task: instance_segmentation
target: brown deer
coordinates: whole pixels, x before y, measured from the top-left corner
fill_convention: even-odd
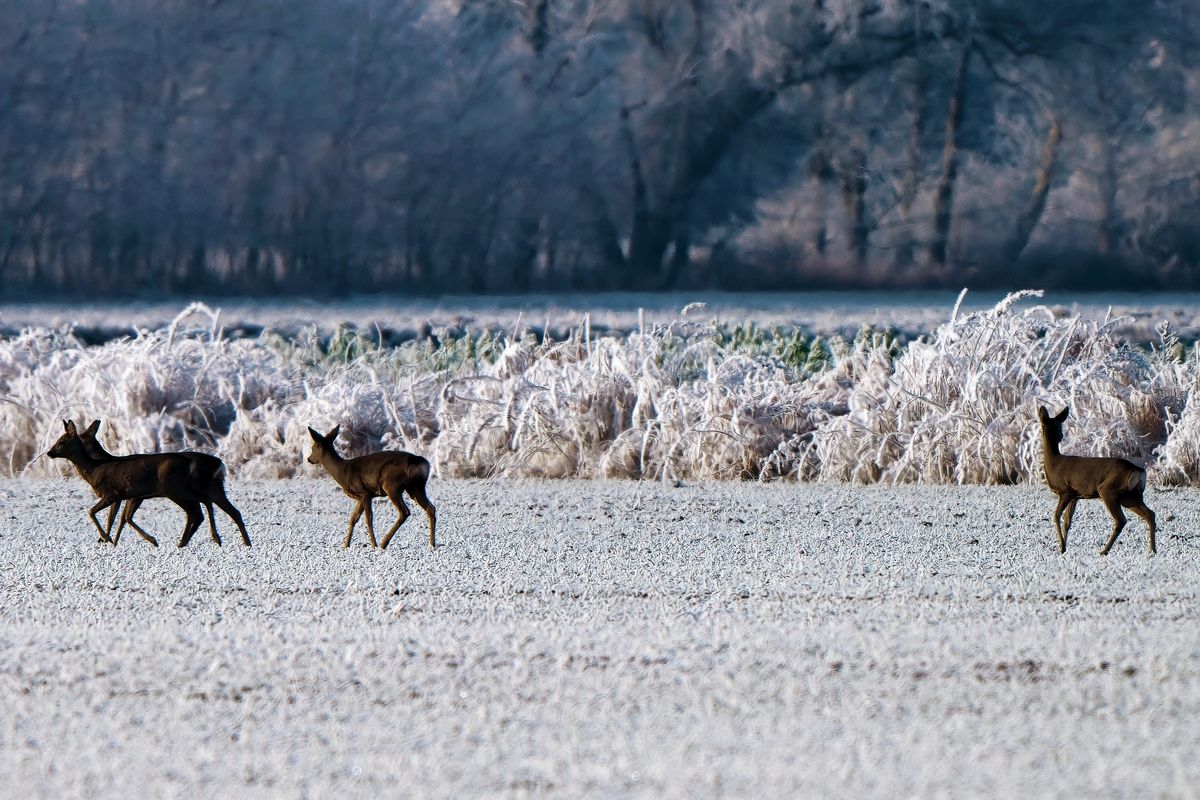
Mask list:
[[[1051,416],[1045,407],[1039,407],[1038,415],[1042,430],[1044,450],[1044,469],[1048,485],[1060,497],[1054,516],[1060,551],[1064,553],[1077,500],[1098,498],[1103,501],[1114,521],[1113,529],[1100,554],[1107,555],[1127,521],[1121,507],[1130,509],[1149,525],[1149,553],[1156,553],[1156,520],[1154,512],[1145,505],[1143,498],[1147,477],[1144,469],[1123,458],[1068,456],[1060,453],[1059,444],[1063,438],[1063,424],[1070,411],[1066,407],[1056,416]],[[1062,519],[1065,510],[1065,525]]]
[[[216,528],[213,507],[214,503],[230,517],[238,528],[244,544],[250,546],[251,542],[240,512],[228,499],[224,487],[226,468],[219,458],[210,454],[188,451],[182,451],[173,454],[186,458],[189,463],[189,474],[188,487],[204,505],[207,511],[212,539],[219,546],[221,541]],[[137,458],[137,455],[115,456],[106,451],[96,436],[102,420],[95,420],[79,435],[84,447],[92,458],[98,461],[112,461]],[[134,515],[142,503],[142,499],[132,499],[126,503],[120,524],[112,540],[113,545],[118,545],[121,531],[126,524],[132,525]],[[107,530],[111,531],[112,522],[117,508],[115,504],[110,510]]]
[[[358,501],[351,515],[343,547],[349,547],[354,528],[360,516],[365,515],[371,546],[386,549],[394,534],[410,515],[403,498],[404,491],[423,508],[429,520],[429,544],[435,548],[436,509],[426,495],[425,488],[430,472],[430,464],[424,457],[401,451],[383,451],[348,459],[341,458],[334,445],[340,431],[340,424],[324,436],[309,426],[313,444],[308,463],[322,465],[349,497]],[[397,508],[399,517],[378,545],[373,529],[372,506],[373,498],[387,496]]]
[[[99,497],[99,502],[89,510],[89,514],[102,538],[108,538],[97,517],[98,512],[122,501],[144,499],[150,497],[166,497],[181,507],[188,516],[179,548],[185,546],[204,520],[196,495],[188,486],[190,467],[187,459],[175,454],[146,454],[113,461],[99,461],[88,454],[73,422],[65,419],[64,424],[65,432],[46,453],[54,458],[63,458],[72,462],[82,476],[92,487]],[[144,538],[157,547],[157,540],[131,520],[130,525]]]

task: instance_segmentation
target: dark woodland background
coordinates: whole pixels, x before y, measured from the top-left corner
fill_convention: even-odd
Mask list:
[[[814,288],[884,286],[1064,286],[1075,288],[1200,288],[1200,13],[1193,2],[1110,0],[187,0],[0,0],[0,297],[397,292]]]

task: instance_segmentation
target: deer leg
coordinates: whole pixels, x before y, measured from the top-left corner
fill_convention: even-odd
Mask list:
[[[127,524],[146,540],[150,542],[153,546],[159,547],[157,539],[144,530],[141,526],[136,523],[133,518],[134,514],[140,507],[142,499],[134,499],[126,502],[125,510],[123,514],[114,539],[114,545],[119,541],[121,530]]]
[[[435,531],[436,527],[436,508],[426,495],[424,483],[409,486],[407,490],[409,494],[425,512],[429,520],[430,530],[430,536],[429,541],[431,547],[436,547]]]
[[[122,532],[124,528],[132,518],[134,512],[140,507],[141,499],[134,499],[125,501],[123,510],[116,530],[112,537],[112,543],[116,546],[119,542]],[[110,513],[110,528],[112,520],[112,513]],[[114,505],[114,511],[117,509]]]
[[[397,486],[387,486],[386,489],[388,497],[396,507],[399,515],[395,522],[381,541],[380,547],[385,550],[388,546],[392,538],[398,529],[407,519],[410,514],[410,512],[403,500],[403,489]]]
[[[1151,555],[1156,554],[1156,517],[1153,511],[1147,507],[1144,502],[1139,502],[1133,505],[1129,506],[1130,510],[1143,519],[1147,524],[1149,528],[1149,551]]]
[[[215,518],[213,510],[213,503],[209,500],[203,500],[204,506],[207,511],[211,534],[213,541],[220,547],[222,543],[217,531],[215,523]]]
[[[89,515],[97,529],[99,533],[101,540],[107,542],[111,542],[112,540],[100,524],[97,514],[99,511],[111,506],[121,501],[101,500],[90,509]]]
[[[244,545],[250,546],[251,542],[240,512],[228,499],[222,490],[213,500],[234,522],[240,532]]]
[[[1065,510],[1065,515],[1063,523],[1062,538],[1062,548],[1064,552],[1067,544],[1067,540],[1078,498],[1071,498]]]
[[[1106,555],[1114,544],[1127,521],[1116,495],[1112,493],[1104,493],[1101,497],[1114,521],[1114,525],[1113,530],[1108,540],[1100,552],[1101,555]]]
[[[144,538],[158,546],[155,538],[147,533],[133,521],[133,516],[140,507],[143,501],[142,499],[127,500],[116,531],[113,537],[113,542],[114,546],[118,544],[123,530],[126,525],[130,526]]]
[[[118,502],[109,507],[108,519],[105,528],[105,535],[102,535],[99,540],[101,542],[106,542],[115,544],[111,538],[112,528],[118,511],[122,503]]]
[[[1066,538],[1063,531],[1061,521],[1064,510],[1070,502],[1069,496],[1060,494],[1058,503],[1054,513],[1054,521],[1060,550],[1060,554],[1065,553],[1066,545]]]
[[[347,548],[350,546],[353,530],[359,518],[363,512],[363,504],[361,500],[358,500],[350,518],[345,539],[343,546]]]
[[[184,531],[181,539],[177,546],[181,548],[186,547],[191,538],[203,523],[204,519],[200,504],[197,500],[190,498],[181,498],[171,497],[171,499],[183,508],[187,515]]]
[[[377,548],[378,544],[373,529],[373,519],[372,506],[374,498],[368,497],[362,501],[364,509],[366,523],[372,548]]]

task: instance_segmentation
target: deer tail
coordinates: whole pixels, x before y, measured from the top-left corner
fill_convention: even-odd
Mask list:
[[[1131,475],[1129,483],[1129,491],[1144,492],[1147,484],[1147,472],[1143,469],[1139,469]]]

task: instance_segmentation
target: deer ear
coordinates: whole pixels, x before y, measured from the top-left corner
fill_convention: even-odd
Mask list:
[[[339,424],[327,434],[326,437],[330,443],[335,442],[340,432],[340,424]]]
[[[73,436],[77,435],[76,426],[72,420],[65,420],[64,423],[65,429],[67,433]]]
[[[1047,409],[1043,406],[1039,406],[1038,411],[1038,416],[1040,420],[1045,420],[1049,418],[1049,413]]]
[[[1069,407],[1065,407],[1059,415],[1054,418],[1056,422],[1063,422],[1068,417],[1069,411]]]
[[[97,419],[92,422],[88,427],[85,432],[90,435],[95,436],[101,424],[101,420]]]
[[[324,442],[324,437],[318,432],[309,425],[308,430],[311,436],[315,441],[320,442]]]

